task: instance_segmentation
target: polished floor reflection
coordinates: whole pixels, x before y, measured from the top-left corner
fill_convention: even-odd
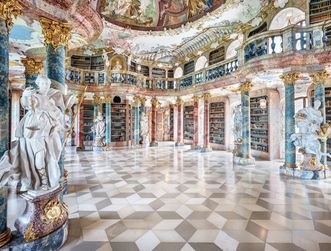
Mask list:
[[[70,226],[69,239],[63,250],[103,250],[126,251],[142,250],[173,251],[180,250],[184,251],[195,250],[201,251],[218,250],[241,250],[245,251],[274,250],[331,250],[331,181],[304,181],[288,179],[279,176],[278,171],[279,162],[257,162],[257,167],[233,167],[231,153],[220,152],[202,153],[190,151],[188,147],[178,148],[165,144],[156,148],[115,150],[108,152],[94,153],[90,152],[68,153],[66,157],[66,167],[69,171],[69,193],[65,198],[70,210]]]

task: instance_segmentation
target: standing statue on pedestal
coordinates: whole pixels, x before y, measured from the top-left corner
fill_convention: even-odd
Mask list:
[[[106,126],[105,121],[103,117],[102,113],[98,113],[96,120],[95,118],[94,124],[92,128],[92,130],[95,134],[94,146],[98,147],[102,147],[105,145],[104,143]]]
[[[20,185],[20,192],[31,190],[49,190],[59,186],[60,175],[60,168],[58,163],[63,149],[63,143],[62,136],[65,130],[64,125],[64,115],[66,110],[72,106],[75,100],[72,96],[65,96],[57,90],[50,88],[51,82],[47,77],[38,76],[36,82],[39,88],[38,90],[28,88],[24,90],[21,100],[22,107],[27,111],[25,115],[18,125],[15,135],[18,139],[14,144],[13,148],[6,152],[0,161],[0,179],[3,180],[14,174],[19,177]]]
[[[234,148],[233,152],[234,156],[236,156],[240,153],[240,149],[242,142],[242,118],[241,105],[239,105],[235,107],[233,115],[234,121],[233,129],[234,141]]]
[[[148,142],[149,134],[149,130],[148,115],[146,109],[141,115],[140,125],[141,131],[140,135],[142,142],[142,144],[147,144]]]
[[[304,108],[298,111],[295,116],[295,122],[299,132],[291,135],[291,140],[296,147],[299,147],[299,152],[303,153],[303,161],[299,165],[300,169],[304,170],[315,171],[319,171],[324,169],[325,167],[321,162],[321,158],[324,156],[330,156],[329,154],[321,152],[321,141],[324,142],[326,141],[331,130],[329,127],[325,130],[325,126],[322,124],[324,120],[319,108],[321,104],[320,100],[316,100],[314,104],[314,108],[310,107]]]

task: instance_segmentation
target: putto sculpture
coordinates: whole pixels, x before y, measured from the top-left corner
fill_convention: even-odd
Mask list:
[[[325,156],[331,156],[331,155],[326,153],[322,153],[321,148],[321,143],[326,141],[331,131],[331,128],[322,124],[324,120],[319,108],[321,106],[321,102],[317,99],[314,103],[314,107],[309,107],[301,109],[296,113],[295,118],[295,124],[299,131],[291,135],[291,140],[296,147],[299,147],[299,152],[303,154],[303,161],[299,165],[300,169],[310,171],[319,171],[324,169],[325,167],[321,162],[321,158]]]
[[[64,124],[65,112],[75,103],[75,98],[70,95],[63,95],[60,91],[50,88],[51,82],[47,77],[42,76],[38,76],[36,83],[39,89],[26,88],[23,93],[21,100],[21,105],[26,111],[25,115],[18,125],[15,135],[17,139],[12,148],[6,152],[0,161],[0,175],[1,183],[5,184],[10,176],[18,177],[20,185],[20,191],[23,192],[30,190],[50,190],[58,186],[61,174],[59,164],[58,165],[63,148],[63,136],[65,132]]]

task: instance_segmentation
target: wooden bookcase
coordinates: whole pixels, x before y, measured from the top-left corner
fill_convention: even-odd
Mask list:
[[[83,109],[83,150],[93,150],[93,135],[92,128],[94,121],[94,105],[92,104],[84,104],[82,105]]]
[[[183,117],[184,117],[183,121],[184,135],[184,143],[190,144],[193,142],[194,130],[194,106],[185,106],[184,109]]]
[[[223,47],[221,47],[215,50],[210,52],[209,55],[209,65],[212,65],[220,62],[225,60],[225,48]]]
[[[189,74],[193,72],[194,72],[195,65],[194,61],[191,61],[189,62],[184,65],[183,74],[184,76]]]
[[[141,65],[141,71],[140,69],[141,75],[142,73],[145,77],[149,77],[149,67],[144,65]]]
[[[312,24],[324,21],[329,20],[331,19],[331,0],[311,0],[309,4],[309,14],[310,24]]]
[[[326,119],[326,123],[330,124],[331,126],[331,86],[329,87],[325,87],[325,101]],[[327,142],[327,152],[330,152],[331,150],[331,139],[328,139]],[[314,90],[312,90],[311,93],[311,105],[313,108],[314,104]],[[331,160],[329,157],[328,160]]]
[[[88,56],[72,55],[71,58],[71,65],[72,67],[76,67],[81,69],[90,70],[100,71],[104,70],[104,61],[102,56]]]
[[[170,141],[174,141],[174,107],[170,107],[170,126],[169,130],[170,138],[169,136],[170,140]]]
[[[209,116],[209,142],[212,143],[223,145],[225,145],[225,103],[223,102],[216,102],[214,103],[210,103]]]
[[[126,125],[127,119],[127,105],[122,103],[120,104],[116,103],[112,103],[111,106],[111,142],[124,142],[128,139],[126,137],[127,135]]]
[[[265,159],[270,160],[279,159],[280,155],[280,134],[281,130],[280,126],[281,124],[280,117],[279,94],[277,90],[273,89],[265,89],[261,90],[255,91],[250,94],[250,125],[251,143],[251,147],[252,155],[257,158]]]

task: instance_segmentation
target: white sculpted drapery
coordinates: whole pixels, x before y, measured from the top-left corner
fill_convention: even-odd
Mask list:
[[[14,144],[13,148],[6,152],[0,161],[0,174],[1,182],[5,183],[9,176],[13,174],[19,177],[20,183],[20,191],[35,190],[48,190],[59,185],[60,174],[59,161],[63,147],[63,143],[62,136],[64,132],[64,116],[66,109],[71,108],[75,100],[71,95],[63,95],[60,91],[50,88],[51,81],[48,78],[39,76],[36,81],[39,88],[37,91],[27,88],[23,93],[21,100],[21,104],[27,112],[20,122],[15,134],[18,139]]]

